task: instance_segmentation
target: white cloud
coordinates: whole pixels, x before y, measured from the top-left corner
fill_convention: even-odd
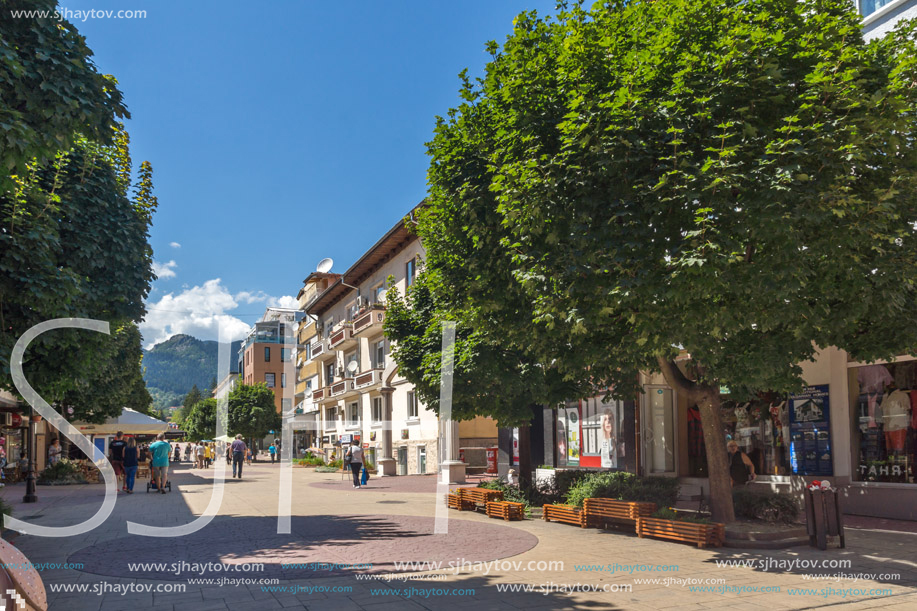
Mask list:
[[[268,306],[294,309],[298,307],[297,299],[292,296],[287,295],[277,298],[270,298],[268,301]]]
[[[156,302],[146,304],[148,312],[140,328],[144,338],[144,345],[148,348],[176,334],[187,334],[200,339],[219,340],[219,332],[222,328],[224,339],[235,340],[243,338],[251,326],[228,312],[238,307],[239,303],[221,283],[221,278],[206,281],[202,286],[195,286],[178,293],[168,293]]]
[[[173,270],[178,266],[175,260],[171,260],[166,263],[153,262],[153,272],[157,275],[158,279],[172,278],[176,276],[176,272]]]
[[[173,242],[170,243],[169,246],[175,249],[179,249],[181,248],[181,244],[173,241]]]
[[[234,298],[238,301],[248,304],[264,302],[274,299],[262,291],[251,292],[249,291],[243,291],[236,294]]]

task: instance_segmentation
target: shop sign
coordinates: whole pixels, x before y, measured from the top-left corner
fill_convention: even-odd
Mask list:
[[[512,453],[512,465],[520,465],[519,438],[519,428],[513,428],[512,431],[513,436],[512,439],[513,450]]]
[[[578,466],[580,455],[580,423],[578,407],[566,408],[567,457],[567,465],[572,466]]]
[[[370,446],[370,444],[368,443],[363,443],[362,446],[364,449],[368,449]]]
[[[17,428],[21,427],[22,423],[22,416],[17,413],[11,413],[11,428]]]
[[[350,434],[343,434],[340,436],[340,440],[342,444],[350,444],[353,438],[354,437]]]

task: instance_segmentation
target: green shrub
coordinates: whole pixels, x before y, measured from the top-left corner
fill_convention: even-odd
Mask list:
[[[554,485],[551,489],[546,491],[561,499],[567,497],[570,489],[576,485],[579,481],[596,473],[595,471],[572,469],[556,469],[554,475]]]
[[[539,506],[543,504],[539,502],[540,498],[537,490],[520,488],[518,485],[510,485],[495,479],[485,481],[480,483],[479,487],[503,492],[503,500],[511,502],[522,503],[525,507],[525,514],[529,515],[532,506]]]
[[[665,477],[642,477],[628,472],[592,472],[572,486],[566,496],[567,505],[581,506],[586,498],[607,498],[639,502],[654,502],[658,508],[667,508],[673,506],[677,501],[679,486],[677,478]]]
[[[56,464],[46,467],[41,473],[38,478],[37,484],[71,484],[86,483],[78,467],[73,463],[66,459],[61,459]]]
[[[742,487],[733,489],[733,497],[736,516],[749,519],[760,520],[771,523],[792,523],[796,521],[800,510],[797,502],[792,496],[771,492],[756,492]]]
[[[670,508],[661,508],[652,514],[653,518],[677,521],[691,522],[696,523],[710,523],[707,518],[702,518],[690,513],[679,512]]]
[[[323,458],[315,456],[306,456],[301,458],[295,459],[293,460],[294,464],[306,465],[311,466],[317,466],[324,465],[324,461]]]

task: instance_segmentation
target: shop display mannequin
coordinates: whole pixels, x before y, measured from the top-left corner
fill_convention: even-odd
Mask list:
[[[910,396],[905,392],[899,389],[892,389],[883,399],[881,406],[887,450],[897,452],[904,452],[906,437],[911,408]]]
[[[894,379],[888,370],[884,365],[869,365],[858,369],[857,376],[860,387],[860,394],[867,394],[869,423],[867,428],[876,428],[875,411],[878,396],[884,392],[886,386],[893,384]]]

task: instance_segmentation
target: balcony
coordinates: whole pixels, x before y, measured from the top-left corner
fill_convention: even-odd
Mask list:
[[[355,392],[354,382],[354,378],[345,378],[331,384],[329,388],[330,390],[329,397],[336,398],[344,397]]]
[[[333,330],[329,338],[329,349],[341,351],[350,349],[358,344],[359,340],[353,336],[351,323],[346,323],[338,329]]]
[[[357,373],[354,379],[354,385],[355,389],[362,390],[368,389],[379,385],[382,381],[382,377],[383,369],[372,369],[358,374]]]
[[[320,360],[326,360],[335,356],[334,352],[328,349],[326,340],[322,339],[319,339],[311,345],[311,353],[313,361]]]
[[[353,324],[353,335],[363,337],[372,337],[383,332],[383,325],[385,318],[385,310],[380,308],[372,308],[355,317]]]
[[[328,387],[322,387],[312,391],[312,401],[316,404],[322,401],[328,397]]]

